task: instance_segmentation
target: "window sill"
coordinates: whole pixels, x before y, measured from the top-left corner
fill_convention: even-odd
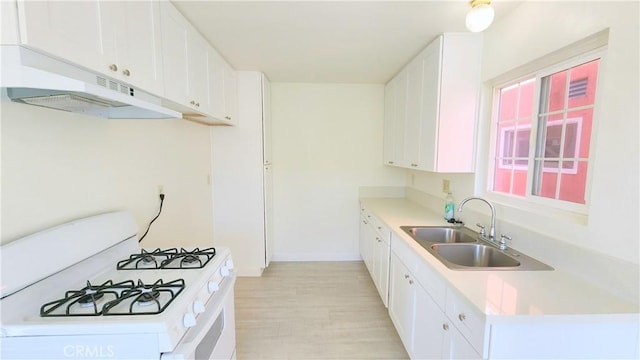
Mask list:
[[[588,221],[588,214],[586,213],[567,210],[533,202],[528,200],[515,198],[512,197],[490,192],[485,192],[483,197],[497,205],[498,205],[507,209],[511,209],[524,214],[530,214],[542,217],[550,218],[557,221],[580,225],[587,225]]]

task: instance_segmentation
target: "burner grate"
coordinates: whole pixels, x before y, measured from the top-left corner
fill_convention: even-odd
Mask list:
[[[103,284],[95,286],[88,281],[87,286],[80,290],[67,291],[63,298],[44,304],[40,310],[40,315],[43,317],[68,316],[98,316],[102,314],[102,306],[99,307],[99,303],[103,301],[107,303],[118,298],[121,292],[134,286],[134,282],[130,280],[114,284],[110,279]],[[78,306],[87,310],[77,311],[71,310],[78,307]],[[65,311],[57,311],[63,307]],[[112,300],[105,300],[105,296]]]
[[[151,285],[145,285],[139,279],[137,287],[131,289],[125,290],[119,298],[106,304],[103,309],[103,315],[107,316],[112,315],[148,315],[162,313],[184,288],[185,284],[184,279],[179,279],[165,283],[160,279]],[[121,306],[129,304],[127,311],[125,306]],[[168,300],[162,301],[165,296]]]
[[[182,278],[165,283],[161,278],[152,284],[144,284],[140,279],[136,284],[132,279],[118,283],[114,283],[110,280],[96,287],[87,280],[87,286],[80,290],[67,291],[63,298],[44,304],[40,310],[41,317],[97,316],[120,315],[148,315],[161,313],[181,293],[185,286],[185,282]]]
[[[205,267],[216,254],[216,249],[212,248],[201,249],[197,248],[191,250],[172,248],[163,250],[161,249],[156,249],[152,251],[147,251],[143,249],[140,253],[130,255],[128,259],[119,261],[116,266],[117,270],[144,270],[167,269],[197,269]]]

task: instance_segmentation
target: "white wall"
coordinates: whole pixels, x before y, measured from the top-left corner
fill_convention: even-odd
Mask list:
[[[159,209],[158,185],[162,185],[166,194],[163,212],[141,245],[150,247],[195,245],[212,246],[212,223],[211,190],[207,180],[211,170],[209,127],[182,120],[111,120],[68,113],[3,101],[1,110],[2,142],[2,224],[1,239],[3,243],[63,222],[112,210],[129,209],[135,217],[141,234]]]
[[[404,186],[404,171],[382,166],[382,125],[384,110],[384,90],[382,85],[315,84],[304,83],[272,83],[272,96],[274,181],[274,260],[326,260],[359,259],[358,246],[358,186]]]
[[[640,256],[639,224],[639,118],[640,80],[639,58],[639,2],[525,2],[510,14],[491,26],[484,34],[484,50],[482,78],[486,81],[609,27],[609,41],[606,64],[601,67],[599,95],[599,107],[596,111],[596,145],[594,154],[590,212],[586,224],[572,223],[503,206],[499,207],[501,220],[555,239],[637,264]],[[407,184],[423,191],[442,198],[440,179],[450,177],[457,200],[474,193],[474,175],[441,175],[415,172],[407,174]],[[486,141],[486,131],[479,140]],[[486,115],[480,122],[488,122]],[[486,160],[486,152],[479,159]],[[484,93],[485,100],[491,94]],[[527,239],[533,243],[536,237]]]

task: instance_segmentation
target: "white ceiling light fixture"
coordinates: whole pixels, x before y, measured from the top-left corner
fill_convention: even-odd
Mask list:
[[[470,4],[472,8],[469,11],[466,16],[466,26],[469,31],[474,32],[479,32],[483,31],[488,28],[491,24],[494,18],[495,14],[494,10],[491,6],[491,0],[472,0]]]

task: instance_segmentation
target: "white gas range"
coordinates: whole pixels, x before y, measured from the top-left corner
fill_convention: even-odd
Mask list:
[[[0,248],[2,273],[0,309],[1,313],[0,342],[2,359],[59,359],[82,358],[138,359],[235,359],[235,328],[233,294],[235,275],[230,252],[227,248],[189,249],[142,249],[138,246],[137,227],[129,212],[115,212],[73,221],[6,244]]]

